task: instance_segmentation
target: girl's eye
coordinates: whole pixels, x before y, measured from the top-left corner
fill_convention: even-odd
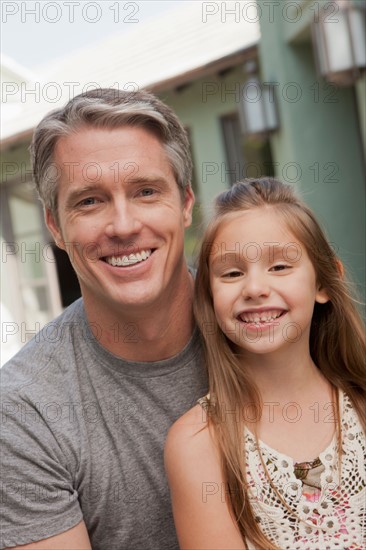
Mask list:
[[[290,268],[290,266],[285,264],[277,264],[279,265],[272,266],[270,269],[270,271],[275,271],[273,272],[282,271]]]
[[[242,273],[241,271],[233,271],[226,273],[222,276],[228,278],[234,278],[239,277],[243,274]]]

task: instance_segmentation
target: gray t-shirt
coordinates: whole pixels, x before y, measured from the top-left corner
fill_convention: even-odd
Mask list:
[[[71,528],[84,519],[94,550],[172,550],[178,548],[171,511],[169,493],[163,465],[163,446],[169,426],[207,392],[207,381],[203,366],[200,337],[196,330],[187,346],[175,357],[157,362],[127,362],[115,356],[102,347],[94,337],[86,320],[82,299],[69,307],[61,316],[46,327],[2,369],[2,533],[1,548],[25,544],[58,534]],[[123,331],[127,337],[134,338],[134,327]]]

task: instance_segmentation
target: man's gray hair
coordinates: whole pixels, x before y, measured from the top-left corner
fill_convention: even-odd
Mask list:
[[[108,128],[113,129],[125,126],[141,127],[155,134],[161,142],[171,166],[177,183],[183,197],[185,189],[190,185],[192,170],[192,163],[189,142],[186,132],[173,110],[149,92],[143,91],[128,92],[111,88],[99,88],[79,95],[70,100],[65,107],[53,111],[44,117],[35,130],[30,148],[34,179],[39,196],[43,203],[45,208],[49,209],[57,220],[57,204],[59,168],[54,164],[54,155],[55,147],[60,137],[69,135],[82,127]]]

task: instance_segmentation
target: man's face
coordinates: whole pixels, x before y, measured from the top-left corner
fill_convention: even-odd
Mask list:
[[[76,133],[60,139],[55,150],[55,161],[62,171],[58,189],[58,222],[48,210],[46,214],[47,224],[59,246],[68,252],[72,264],[78,276],[83,296],[87,305],[93,303],[94,311],[98,308],[117,308],[125,313],[130,309],[161,305],[174,288],[174,281],[184,268],[184,229],[190,225],[194,198],[191,188],[187,190],[183,200],[161,142],[151,133],[141,128],[125,126],[118,129],[108,129],[82,128]]]

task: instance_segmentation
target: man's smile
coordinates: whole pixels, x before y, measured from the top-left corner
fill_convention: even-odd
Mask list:
[[[114,267],[124,267],[140,263],[147,260],[155,249],[145,249],[138,252],[132,253],[128,255],[108,256],[103,258],[103,261]]]

